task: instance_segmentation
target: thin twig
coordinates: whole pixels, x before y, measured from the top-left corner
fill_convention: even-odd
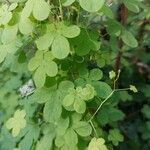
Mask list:
[[[90,121],[89,121],[92,127],[97,138],[98,138],[98,135],[93,123],[91,119]]]
[[[63,10],[61,2],[61,0],[59,0],[59,8],[61,19],[62,21],[63,19]]]
[[[116,88],[116,82],[118,81],[120,74],[121,70],[119,69],[117,73],[117,76],[115,80],[114,81],[114,91]]]
[[[123,89],[116,89],[115,92],[123,91],[127,91],[131,89],[129,88],[125,88]]]
[[[101,102],[101,103],[95,112],[89,120],[88,122],[91,122],[99,111],[109,98],[116,92],[121,91],[126,91],[131,89],[129,88],[125,88],[123,89],[114,89],[108,96],[105,100]]]
[[[95,112],[90,119],[89,122],[92,120],[99,111],[105,102],[112,96],[115,91],[114,89],[108,96],[99,106]]]
[[[119,50],[118,54],[116,58],[115,67],[114,66],[116,73],[117,73],[120,68],[121,63],[121,59],[123,54],[122,47],[123,49],[123,42],[121,38],[119,38],[119,40],[118,44]],[[127,9],[123,3],[122,5],[121,3],[119,12],[118,21],[123,25],[121,26],[125,26],[127,18],[128,11],[127,10]]]

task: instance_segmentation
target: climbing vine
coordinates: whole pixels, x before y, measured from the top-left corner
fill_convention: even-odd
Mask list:
[[[126,101],[131,100],[133,95],[138,92],[131,79],[127,79],[126,84],[119,84],[120,77],[123,76],[122,65],[126,67],[128,66],[126,58],[130,55],[130,51],[134,51],[140,47],[136,37],[138,29],[133,29],[127,26],[132,26],[132,17],[138,18],[138,16],[143,15],[145,20],[150,18],[150,13],[146,1],[138,0],[62,0],[1,0],[0,3],[0,110],[0,149],[3,150],[110,150],[119,145],[119,143],[124,141],[124,133],[121,129],[118,122],[123,120],[125,116],[124,112],[119,109],[119,99]],[[150,109],[146,105],[142,110],[145,113],[144,109]]]

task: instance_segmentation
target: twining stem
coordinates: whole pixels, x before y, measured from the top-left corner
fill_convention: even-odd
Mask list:
[[[106,101],[112,96],[115,91],[114,89],[108,96],[99,106],[95,112],[90,119],[89,122],[93,121],[92,120],[101,108]]]
[[[95,112],[89,120],[90,124],[91,122],[96,115],[104,104],[114,93],[115,92],[122,91],[126,91],[131,89],[129,88],[126,88],[122,89],[114,89],[108,96],[99,106]]]
[[[117,71],[117,75],[114,81],[114,82],[113,86],[114,84],[113,91],[106,97],[107,98],[103,100],[95,112],[89,120],[88,122],[90,123],[94,131],[96,136],[98,137],[97,134],[96,130],[93,123],[92,122],[92,121],[96,115],[102,107],[107,100],[115,93],[113,92],[124,91],[130,90],[130,88],[118,89],[116,89],[116,82],[118,81],[120,74],[121,70],[120,69]]]
[[[118,81],[120,74],[121,70],[119,69],[117,72],[117,76],[114,81],[114,87],[113,87],[115,91],[116,87],[116,82]]]
[[[97,138],[98,136],[98,135],[93,123],[91,119],[90,121],[89,121],[93,129],[96,136]]]
[[[90,123],[93,129],[96,136],[97,138],[98,136],[97,132],[92,121],[101,108],[104,104],[114,93],[115,92],[122,91],[126,91],[131,89],[129,88],[125,88],[123,89],[114,89],[108,96],[99,106],[95,112],[89,120],[88,122]],[[114,83],[114,88],[115,86],[115,82],[118,80],[115,80]],[[120,77],[116,78],[117,79]]]

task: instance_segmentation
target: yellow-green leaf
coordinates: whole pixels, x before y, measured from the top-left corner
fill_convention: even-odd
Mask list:
[[[39,1],[36,0],[34,4],[33,11],[33,15],[37,20],[42,21],[48,18],[50,12],[50,8],[47,2],[44,1],[46,0],[37,0]]]

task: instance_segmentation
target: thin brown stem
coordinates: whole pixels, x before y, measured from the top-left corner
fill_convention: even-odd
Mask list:
[[[121,38],[120,37],[118,43],[119,51],[116,58],[115,66],[114,66],[116,74],[118,74],[118,70],[120,69],[122,54],[123,56],[123,49],[122,51],[123,46],[123,42]],[[127,9],[124,4],[121,4],[119,10],[118,21],[123,25],[121,26],[125,26],[127,18],[128,13]]]

